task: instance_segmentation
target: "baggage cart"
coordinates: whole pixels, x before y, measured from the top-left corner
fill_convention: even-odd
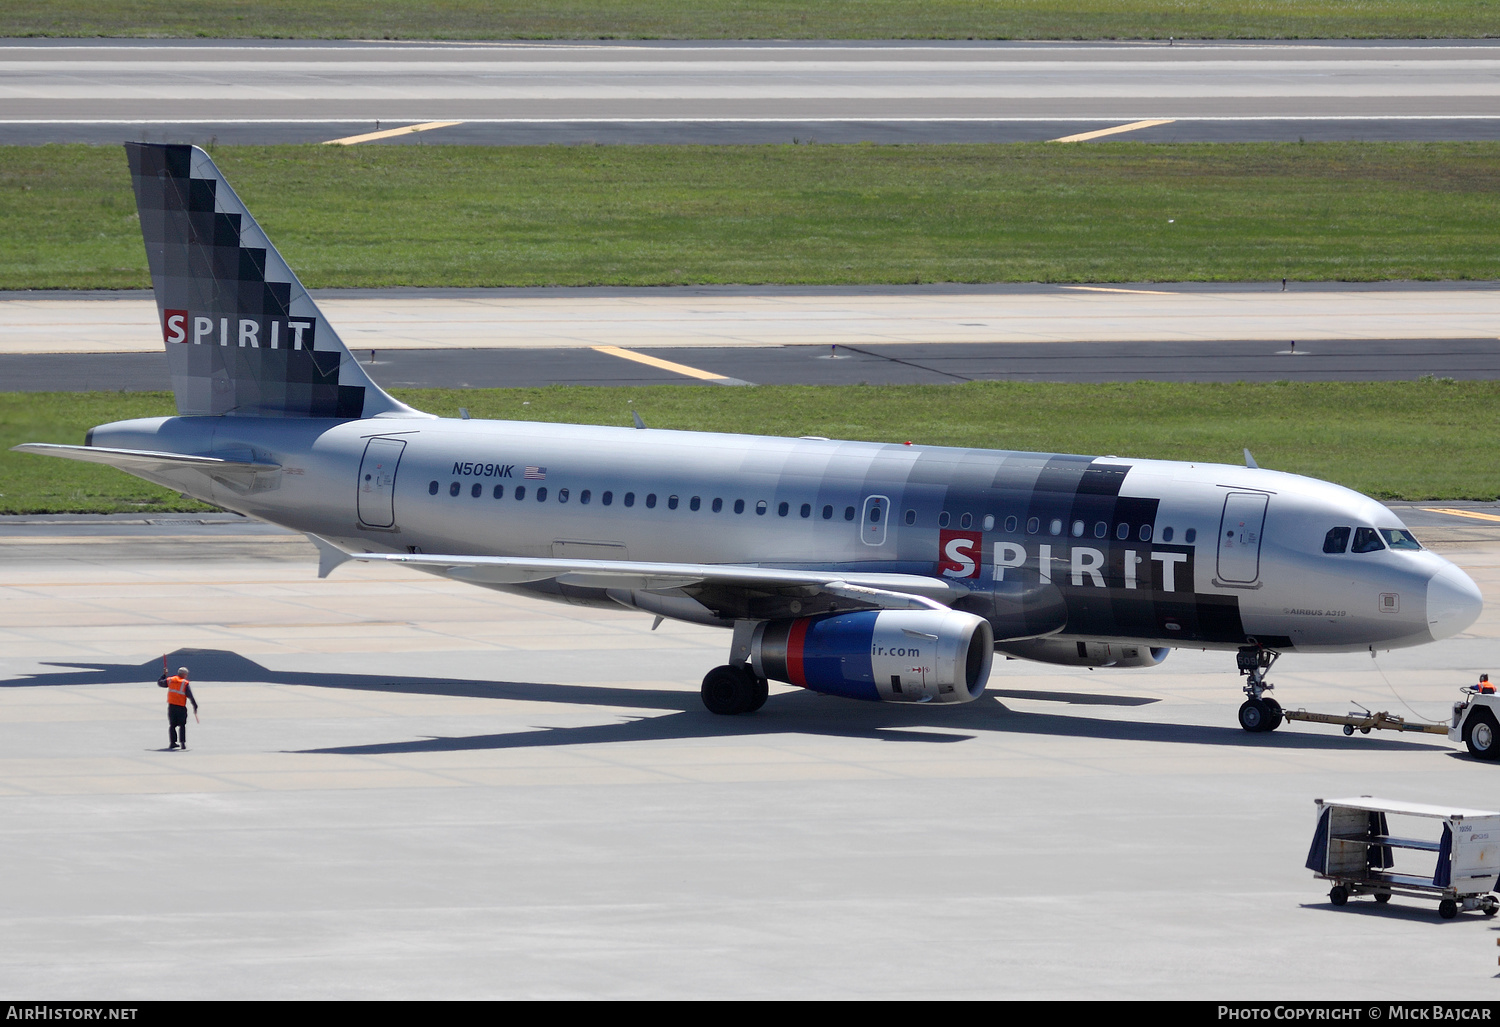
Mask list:
[[[1377,903],[1388,903],[1392,895],[1438,900],[1440,917],[1451,920],[1460,911],[1480,910],[1487,917],[1500,912],[1500,899],[1491,893],[1500,874],[1500,812],[1443,807],[1364,796],[1333,800],[1316,799],[1317,824],[1306,864],[1320,878],[1332,882],[1328,900],[1342,907],[1351,896],[1371,895]],[[1395,850],[1414,850],[1436,854],[1431,873],[1425,873],[1425,860],[1403,859],[1403,870],[1396,869]],[[1428,828],[1395,835],[1388,826],[1391,816]],[[1414,871],[1404,866],[1412,861],[1422,865]]]

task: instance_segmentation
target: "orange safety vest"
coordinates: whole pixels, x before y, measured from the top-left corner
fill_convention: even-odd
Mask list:
[[[188,684],[188,679],[175,675],[168,679],[168,701],[170,705],[179,706],[187,706],[186,691]]]

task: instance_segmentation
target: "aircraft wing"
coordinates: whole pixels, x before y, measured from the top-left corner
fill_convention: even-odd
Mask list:
[[[958,583],[924,575],[770,568],[757,566],[547,558],[452,556],[429,554],[343,554],[350,559],[406,565],[468,583],[492,586],[530,585],[546,582],[625,593],[644,593],[692,598],[710,608],[745,609],[757,605],[765,612],[810,613],[863,608],[944,609],[969,593]],[[327,543],[317,538],[328,565]],[[332,566],[319,567],[324,575]]]

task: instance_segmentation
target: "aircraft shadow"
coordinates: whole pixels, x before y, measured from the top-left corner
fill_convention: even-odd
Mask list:
[[[1150,722],[1115,721],[1053,713],[1019,712],[1004,705],[1003,698],[1056,702],[1069,705],[1135,707],[1157,701],[1149,698],[1052,691],[992,690],[975,703],[945,707],[862,703],[806,692],[777,695],[756,715],[723,718],[706,712],[695,693],[679,690],[338,673],[275,672],[236,653],[221,650],[180,649],[167,655],[169,666],[188,665],[196,681],[282,684],[356,691],[520,700],[653,711],[648,715],[608,724],[452,737],[431,737],[396,742],[300,750],[313,753],[376,754],[510,748],[710,737],[743,737],[790,733],[944,745],[977,737],[977,732],[1302,750],[1378,749],[1383,751],[1448,750],[1446,746],[1394,739],[1280,731],[1267,735],[1249,735],[1235,726],[1218,727]],[[0,688],[44,687],[155,682],[162,665],[153,659],[140,664],[80,663],[45,664],[63,669],[0,682]]]

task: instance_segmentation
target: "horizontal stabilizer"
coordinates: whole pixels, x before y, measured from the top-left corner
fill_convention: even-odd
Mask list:
[[[236,474],[249,474],[278,471],[282,465],[273,462],[249,460],[232,460],[218,457],[189,455],[167,452],[131,450],[102,447],[36,443],[26,443],[12,447],[12,451],[57,457],[111,466],[130,472],[147,474],[181,470],[195,470],[213,475]]]

